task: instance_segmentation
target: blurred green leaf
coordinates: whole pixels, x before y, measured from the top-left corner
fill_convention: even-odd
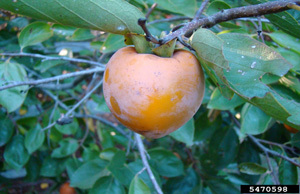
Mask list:
[[[0,105],[1,105],[6,108],[8,112],[10,112],[14,111],[21,106],[25,99],[26,98],[28,86],[17,86],[19,87],[15,87],[0,91]],[[2,86],[6,85],[10,82],[20,82],[28,80],[26,79],[27,75],[25,70],[20,64],[8,61],[5,62],[1,63],[0,64],[0,86]]]
[[[14,129],[12,121],[7,118],[5,118],[5,116],[0,113],[0,147],[4,146],[10,139],[13,134],[14,130]]]
[[[300,55],[295,52],[291,51],[291,50],[280,47],[278,48],[277,49],[283,57],[293,65],[293,70],[298,71],[296,70],[300,71],[300,62],[299,64],[300,59]]]
[[[167,193],[190,193],[191,190],[197,185],[198,181],[197,175],[195,171],[194,171],[192,167],[189,167],[186,172],[184,176],[177,177],[168,179],[166,184],[165,184],[163,188],[166,194]]]
[[[116,152],[109,164],[107,168],[114,176],[119,182],[126,186],[128,186],[130,185],[130,181],[134,176],[133,172],[131,171],[125,163],[126,159],[125,152],[120,150],[117,152]]]
[[[191,119],[181,127],[175,131],[170,134],[170,136],[174,138],[176,140],[184,143],[188,146],[192,146],[193,145],[194,133],[195,129],[194,120],[193,118]]]
[[[285,160],[282,160],[280,164],[279,165],[279,171],[278,169],[279,174],[279,178],[280,184],[285,185],[296,185],[298,182],[298,177],[297,166],[296,166]]]
[[[161,0],[153,0],[158,4],[158,8],[162,8],[163,9],[174,13],[178,13],[187,16],[192,17],[195,15],[197,8],[196,0],[187,0],[183,1],[179,0],[171,0],[167,1]]]
[[[216,0],[216,1],[211,2],[207,8],[205,13],[209,15],[212,15],[216,13],[226,9],[230,9],[231,8],[230,5],[229,5],[225,2],[224,1],[220,1]]]
[[[76,29],[76,28],[69,26],[62,25],[60,24],[53,24],[51,28],[55,34],[65,36],[72,36],[74,33]]]
[[[67,37],[67,40],[72,41],[82,41],[91,39],[95,37],[91,32],[90,30],[86,29],[76,29],[74,33],[71,35],[73,36]]]
[[[129,190],[129,194],[142,194],[140,193],[147,194],[151,194],[151,192],[149,188],[144,182],[141,178],[137,177],[139,176],[137,174],[132,180],[130,184]]]
[[[137,19],[145,17],[139,9],[125,1],[121,0],[99,1],[82,1],[75,3],[71,0],[60,0],[56,1],[40,0],[24,0],[20,1],[2,0],[0,3],[1,8],[23,15],[52,22],[75,27],[92,29],[114,33],[119,34],[125,34],[130,32],[137,33],[143,33],[142,29],[137,23]]]
[[[299,132],[297,133],[296,134],[292,136],[291,141],[292,146],[294,146],[300,149],[300,133]]]
[[[154,149],[148,150],[149,156],[150,154],[151,159],[150,161],[152,162],[153,166],[157,171],[160,175],[167,177],[173,177],[178,176],[183,174],[183,165],[182,161],[175,156],[172,152],[164,149],[156,148],[158,149]]]
[[[44,141],[45,137],[45,132],[43,131],[42,130],[41,126],[38,124],[36,127],[31,129],[26,133],[25,138],[25,146],[29,153],[31,154],[37,150],[37,149],[41,147]]]
[[[296,38],[292,36],[281,31],[276,31],[274,32],[266,34],[271,37],[273,41],[280,45],[280,46],[285,47],[285,48],[293,51],[299,54],[300,54],[300,43],[299,38]]]
[[[216,88],[213,93],[212,92],[211,98],[207,106],[207,108],[212,109],[223,110],[227,110],[235,108],[240,105],[244,103],[245,101],[238,96],[239,95],[234,94],[234,96],[229,100],[223,96],[218,88]]]
[[[74,134],[76,133],[79,128],[79,126],[78,122],[76,118],[73,118],[73,119],[72,123],[68,124],[61,125],[57,124],[56,123],[55,127],[60,133],[69,135]],[[58,120],[60,117],[62,113],[59,113],[58,109],[57,111],[56,109],[54,116],[54,120]]]
[[[54,149],[51,155],[51,157],[56,158],[62,158],[72,154],[78,149],[79,145],[77,141],[77,140],[71,138],[68,138],[61,140],[59,143],[60,146],[58,148]]]
[[[126,46],[124,42],[124,36],[113,34],[109,34],[106,39],[104,43],[102,45],[100,49],[101,52],[104,53],[108,53],[113,52],[121,48]]]
[[[55,67],[59,65],[66,64],[66,61],[60,60],[43,60],[35,66],[34,69],[40,71],[42,73],[43,73],[49,70],[50,68]]]
[[[114,194],[125,194],[125,190],[123,186],[114,178],[111,176],[104,176],[106,177],[102,177],[94,184],[93,188],[89,191],[89,194],[97,194],[101,193]]]
[[[250,162],[247,162],[239,164],[239,168],[240,172],[251,175],[258,175],[263,174],[267,172],[267,169],[255,163]]]
[[[12,139],[7,145],[5,148],[4,154],[4,158],[6,162],[11,167],[17,170],[21,169],[28,161],[30,156],[24,146],[24,137],[21,135],[17,135],[12,138]]]
[[[70,178],[70,186],[75,187],[77,187],[83,189],[88,189],[92,188],[95,184],[95,183],[100,177],[107,176],[107,172],[104,170],[107,164],[108,163],[103,160],[99,159],[95,159],[84,164],[76,170]]]
[[[240,194],[239,188],[238,190],[230,181],[222,179],[212,179],[214,180],[210,180],[206,181],[206,183],[212,192],[214,194],[226,193],[235,194]]]
[[[56,159],[55,159],[48,157],[43,160],[42,166],[40,171],[40,175],[42,176],[49,177],[56,177],[59,173],[59,161]]]
[[[53,30],[52,32],[51,27],[49,24],[42,22],[34,22],[25,27],[21,32],[18,38],[21,49],[28,46],[34,45],[38,43],[42,42],[48,39],[53,35]]]
[[[299,96],[300,94],[300,80],[296,77],[291,74],[287,74],[287,75],[283,77],[279,80],[279,84],[280,83],[285,86],[292,90],[294,92],[298,94]]]
[[[264,132],[275,122],[273,118],[267,115],[260,109],[248,103],[244,105],[241,116],[241,132],[244,134],[250,134],[255,135],[260,134]]]
[[[118,152],[118,149],[114,147],[110,147],[112,148],[109,148],[102,150],[100,154],[100,158],[106,160],[111,161],[116,153]]]

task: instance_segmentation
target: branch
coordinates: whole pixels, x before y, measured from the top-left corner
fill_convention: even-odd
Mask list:
[[[0,53],[0,56],[4,56],[19,57],[26,57],[41,58],[45,60],[63,60],[73,62],[80,63],[84,63],[101,67],[105,67],[105,65],[101,63],[88,60],[80,59],[65,57],[59,57],[47,56],[38,54],[24,53]]]
[[[48,78],[31,81],[18,82],[0,87],[0,91],[3,90],[19,86],[26,85],[34,86],[59,80],[63,80],[68,78],[90,74],[98,72],[103,72],[105,68],[99,67],[96,68],[90,69],[77,72],[70,73],[61,75]]]
[[[275,151],[271,150],[260,143],[258,139],[252,135],[247,135],[252,141],[255,144],[264,152],[274,156],[276,156],[285,160],[295,165],[296,166],[300,167],[300,163],[299,163],[292,159],[287,156],[282,155],[279,153]],[[230,111],[226,111],[237,126],[239,129],[241,126],[241,125],[239,121],[234,117]]]
[[[61,91],[71,89],[78,85],[80,83],[88,77],[88,75],[82,75],[84,76],[80,76],[74,79],[74,81],[70,83],[58,84],[44,84],[40,86],[37,86],[42,88],[44,89],[56,91]]]
[[[252,5],[241,7],[224,10],[221,11],[213,15],[186,23],[186,25],[176,31],[169,34],[161,40],[162,44],[163,44],[177,37],[184,35],[197,29],[202,26],[209,27],[211,27],[219,23],[239,18],[250,17],[255,17],[284,11],[290,9],[291,5],[294,4],[300,4],[300,0],[283,0],[281,1],[274,1],[256,5]]]
[[[144,167],[146,167],[147,172],[157,193],[159,194],[163,194],[163,193],[155,178],[153,173],[150,167],[145,154],[145,149],[141,138],[139,134],[135,133],[135,140],[136,140],[139,151]]]
[[[147,25],[149,25],[157,23],[170,22],[174,21],[187,20],[192,20],[192,18],[184,16],[179,16],[181,17],[174,17],[167,19],[167,18],[165,19],[155,20],[147,23]]]
[[[195,16],[193,20],[198,20],[205,9],[209,1],[210,0],[204,0],[204,3],[203,1]]]

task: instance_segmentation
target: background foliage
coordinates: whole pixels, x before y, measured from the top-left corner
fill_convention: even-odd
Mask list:
[[[292,134],[285,129],[283,122],[300,130],[300,52],[299,33],[300,12],[295,10],[266,15],[261,25],[256,21],[238,19],[221,23],[209,29],[198,29],[189,41],[206,72],[206,89],[203,104],[194,117],[178,130],[167,136],[160,139],[144,139],[150,165],[157,181],[165,193],[239,193],[240,184],[297,184],[299,172],[296,166],[299,155],[300,143],[300,133]],[[49,125],[66,113],[95,87],[101,82],[102,72],[70,78],[34,87],[25,85],[0,91],[0,191],[11,193],[24,193],[57,192],[63,183],[69,181],[78,193],[156,193],[142,162],[132,133],[117,122],[105,104],[101,88],[97,89],[75,112],[71,123],[64,125]],[[157,2],[158,6],[148,18],[148,28],[155,37],[167,33],[182,21],[157,22],[157,20],[181,16],[193,17],[202,1],[191,0],[185,1],[174,0],[170,2],[158,0],[102,1],[72,1],[10,0],[1,0],[0,5],[0,48],[0,53],[26,53],[41,54],[45,58],[29,57],[2,57],[0,63],[0,87],[14,82],[47,78],[92,68],[91,64],[80,62],[72,62],[63,58],[85,59],[105,64],[116,50],[125,46],[123,35],[129,32],[136,33],[144,33],[137,23],[137,19],[142,18],[152,4]],[[222,10],[266,1],[211,0],[203,14],[207,16]],[[280,157],[275,157],[273,151],[285,157],[296,159],[295,165]],[[265,43],[258,37],[257,32],[259,25],[262,29]],[[55,60],[49,60],[47,56],[62,57]]]

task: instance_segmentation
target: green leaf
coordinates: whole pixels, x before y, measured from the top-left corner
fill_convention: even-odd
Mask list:
[[[222,51],[223,47],[223,40],[221,39],[210,30],[202,28],[199,28],[193,35],[191,39],[191,46],[195,49],[198,56],[207,61],[213,63],[219,67],[229,70],[229,66],[228,62],[225,58]]]
[[[228,129],[227,127],[222,127],[215,131],[215,132],[211,138],[209,144],[208,149],[205,154],[201,155],[201,163],[204,169],[207,170],[214,170],[212,171],[220,170],[224,168],[230,164],[235,158],[238,152],[239,146],[239,141],[237,136],[233,128]]]
[[[298,21],[288,12],[286,11],[285,11],[277,13],[264,15],[266,16],[265,17],[271,21],[271,23],[280,29],[293,36],[300,38],[300,34],[299,33],[300,29],[300,25]],[[269,1],[267,0],[247,0],[245,1],[251,4],[259,4],[264,3]]]
[[[42,176],[49,177],[54,177],[58,176],[59,172],[59,164],[60,164],[58,160],[56,159],[55,159],[48,157],[43,160],[42,166],[40,171],[40,175]]]
[[[136,175],[132,180],[130,184],[129,190],[129,194],[151,194],[151,192],[149,188],[142,179],[137,176],[139,175]]]
[[[193,118],[191,119],[181,127],[169,135],[178,141],[185,143],[188,147],[189,146],[193,145],[194,134],[195,128],[194,124],[194,120]]]
[[[137,34],[127,34],[125,40],[125,44],[130,45],[134,45],[137,53],[152,53],[151,48],[151,42],[147,41],[145,35]]]
[[[125,34],[130,32],[142,34],[143,32],[141,28],[137,23],[138,19],[144,17],[144,16],[140,10],[126,1],[122,0],[101,0],[79,1],[75,3],[73,0],[58,0],[54,1],[42,0],[19,0],[16,2],[9,0],[2,0],[0,3],[1,8],[23,15],[52,22],[75,27],[99,30],[117,34]]]
[[[28,86],[17,86],[19,87],[15,87],[0,91],[0,105],[1,105],[6,108],[8,112],[12,112],[14,111],[22,105],[26,97],[27,93]],[[25,70],[20,64],[7,61],[6,62],[0,63],[0,86],[7,85],[9,81],[10,82],[19,82],[26,81],[26,79],[27,75]]]
[[[197,185],[198,181],[197,175],[195,171],[194,171],[192,167],[189,167],[186,172],[184,176],[177,177],[168,179],[166,185],[165,183],[164,189],[165,193],[190,193],[193,188]]]
[[[27,151],[24,146],[24,137],[20,135],[17,135],[13,137],[13,138],[7,145],[5,148],[4,154],[4,158],[6,162],[7,162],[9,166],[17,170],[21,169],[28,161],[29,159],[29,155]]]
[[[70,186],[75,187],[77,187],[81,189],[89,189],[93,187],[95,183],[99,178],[107,175],[107,172],[104,170],[107,164],[108,163],[103,160],[99,159],[95,159],[86,163],[76,170],[73,174],[70,179]]]
[[[285,86],[290,89],[294,92],[298,94],[299,96],[300,94],[300,80],[296,77],[291,74],[287,74],[286,76],[282,77],[279,81],[279,83]]]
[[[102,177],[94,184],[93,188],[89,191],[89,194],[97,194],[101,193],[106,194],[125,194],[125,190],[123,186],[115,179],[111,176],[104,176],[106,177]]]
[[[67,36],[67,40],[72,41],[82,41],[91,39],[95,37],[91,32],[90,30],[86,29],[79,29],[75,30],[75,31],[72,36],[68,37]]]
[[[50,68],[55,67],[59,65],[66,64],[66,61],[60,60],[43,60],[35,66],[34,69],[40,71],[42,73],[43,73],[49,70]]]
[[[247,104],[244,105],[242,112],[241,119],[242,117],[241,124],[241,132],[244,134],[250,134],[255,135],[260,134],[266,131],[274,122],[274,120],[269,116],[265,114],[262,110],[257,107],[254,106],[247,103]]]
[[[281,31],[276,31],[272,33],[268,33],[267,35],[271,37],[273,41],[280,45],[281,46],[285,48],[293,51],[299,54],[300,54],[300,43],[299,38],[296,38],[288,34]]]
[[[161,0],[153,0],[158,4],[158,8],[162,8],[163,9],[174,13],[178,13],[187,16],[192,17],[194,16],[197,9],[197,5],[196,0],[184,0],[186,1],[179,0],[167,0],[169,1]]]
[[[175,156],[172,152],[164,149],[153,149],[148,151],[149,154],[153,163],[151,163],[161,176],[172,177],[178,176],[183,174],[183,165],[182,161]]]
[[[276,52],[265,45],[255,40],[243,35],[237,34],[223,34],[219,36],[225,41],[223,53],[225,57],[229,62],[231,70],[229,72],[223,71],[218,76],[223,77],[226,81],[226,86],[243,98],[252,104],[258,107],[270,116],[271,116],[286,123],[295,128],[300,128],[300,111],[296,111],[300,109],[300,103],[284,97],[279,94],[260,81],[261,77],[267,73],[273,74],[281,77],[286,74],[290,68],[290,64]]]
[[[49,24],[42,22],[34,22],[25,27],[21,32],[18,38],[21,49],[22,49],[28,46],[34,45],[38,43],[42,42],[48,39],[53,35],[53,30],[52,32],[51,27]]]
[[[215,0],[217,1],[213,1],[212,4],[211,2],[207,8],[205,13],[209,15],[212,15],[216,13],[226,9],[230,9],[231,8],[230,5],[229,5],[223,1],[221,1]]]
[[[296,134],[292,136],[291,141],[292,146],[294,146],[300,149],[300,133],[299,132],[297,133]]]
[[[72,36],[77,28],[72,27],[59,24],[53,24],[51,28],[55,34],[65,36]]]
[[[223,110],[227,110],[237,108],[235,107],[239,106],[245,102],[245,101],[238,96],[239,95],[234,94],[234,96],[229,100],[223,96],[218,88],[216,88],[213,93],[212,92],[211,98],[207,106],[207,108],[212,109]]]
[[[106,39],[104,43],[102,45],[100,49],[101,52],[104,53],[110,53],[115,51],[121,48],[126,46],[124,42],[124,36],[113,34],[109,34]]]
[[[238,190],[230,181],[223,179],[214,179],[212,180],[205,181],[205,182],[208,186],[212,192],[212,193],[217,194],[221,193],[240,194],[239,188]]]
[[[32,153],[42,146],[43,143],[45,138],[45,132],[41,130],[41,126],[38,124],[36,127],[31,129],[26,133],[25,138],[25,146],[28,151],[30,154]]]
[[[297,167],[289,162],[285,160],[282,160],[279,166],[279,171],[278,169],[279,175],[279,180],[282,185],[296,185],[298,182],[298,178]]]
[[[282,56],[293,65],[293,70],[298,71],[296,70],[300,71],[300,62],[299,64],[300,59],[300,55],[288,49],[286,49],[279,47],[281,48],[277,48],[277,52],[278,50]]]
[[[79,126],[78,122],[76,118],[73,118],[73,119],[72,123],[63,125],[56,124],[55,127],[60,133],[69,135],[74,134],[76,133],[79,128]],[[54,120],[58,120],[60,117],[60,112],[57,110],[56,109],[54,116]]]
[[[130,181],[134,176],[133,172],[129,169],[127,165],[125,165],[126,156],[124,151],[119,150],[113,157],[109,164],[107,168],[114,176],[119,182],[126,186],[129,186],[130,182]]]
[[[13,134],[14,129],[12,121],[9,119],[4,117],[4,115],[0,115],[0,147],[4,146],[10,139]]]
[[[109,148],[108,148],[101,151],[100,156],[101,159],[111,161],[116,153],[119,151],[117,148],[113,147]]]
[[[79,145],[77,141],[77,140],[70,138],[66,138],[68,139],[64,139],[59,142],[60,147],[54,149],[51,155],[51,157],[56,158],[62,158],[72,154],[78,149]]]
[[[251,175],[258,175],[263,174],[267,172],[267,169],[266,168],[261,166],[258,164],[250,162],[247,162],[239,164],[239,168],[240,172]]]

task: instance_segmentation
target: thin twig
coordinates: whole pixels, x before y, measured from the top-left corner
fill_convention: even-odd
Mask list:
[[[156,180],[152,171],[147,160],[145,153],[145,149],[141,138],[139,134],[135,133],[135,140],[136,140],[139,151],[144,167],[146,167],[147,172],[157,193],[159,194],[163,194],[163,193],[159,185]]]
[[[101,67],[105,67],[105,65],[101,63],[93,61],[88,60],[80,59],[65,57],[59,57],[47,56],[39,54],[25,53],[0,53],[0,56],[20,57],[27,57],[40,58],[46,60],[63,60],[73,62],[80,63],[84,63]]]
[[[255,17],[264,15],[268,14],[281,12],[290,9],[290,4],[300,4],[300,0],[283,0],[281,1],[273,1],[256,5],[252,5],[241,7],[224,10],[221,11],[213,15],[203,18],[189,22],[183,27],[174,32],[171,33],[166,36],[161,40],[160,39],[161,44],[164,44],[177,37],[184,35],[197,29],[202,26],[207,27],[211,27],[219,23],[239,18],[250,17]]]
[[[209,1],[210,0],[204,0],[201,5],[200,7],[195,15],[193,20],[195,20],[199,19],[201,15],[205,9]]]
[[[255,144],[264,152],[269,154],[283,159],[299,167],[300,167],[300,163],[299,163],[292,159],[287,156],[282,155],[279,153],[275,151],[271,150],[260,143],[258,139],[252,135],[247,134],[249,135],[248,136],[253,142]],[[240,123],[234,116],[230,111],[226,111],[237,126],[239,128],[241,128],[241,124]]]
[[[104,68],[98,67],[96,68],[94,68],[86,70],[70,73],[65,74],[48,78],[36,80],[31,81],[15,82],[12,84],[7,85],[0,87],[0,91],[3,90],[15,87],[24,85],[28,85],[33,86],[47,83],[59,80],[63,80],[68,78],[90,74],[98,72],[103,72],[104,70]]]
[[[260,16],[256,17],[258,18],[258,30],[257,28],[258,37],[261,38],[262,42],[265,44],[263,33],[262,26],[261,17]]]
[[[148,19],[148,18],[158,4],[156,3],[154,3],[148,11],[146,15],[145,16],[146,19]]]
[[[146,35],[146,38],[147,40],[152,42],[156,44],[160,44],[159,40],[152,35],[146,26],[146,21],[148,20],[144,18],[140,18],[138,21],[138,23],[142,28]]]
[[[256,18],[237,18],[234,20],[241,21],[248,21],[246,22],[251,21],[256,21],[257,23],[258,19]],[[263,18],[259,19],[262,21],[260,22],[269,23],[271,22],[267,19]]]
[[[273,176],[273,181],[276,185],[280,185],[280,183],[277,175],[276,174],[276,173],[273,168],[271,163],[270,160],[268,153],[269,152],[265,152],[267,163],[269,169],[271,173],[272,178]]]

